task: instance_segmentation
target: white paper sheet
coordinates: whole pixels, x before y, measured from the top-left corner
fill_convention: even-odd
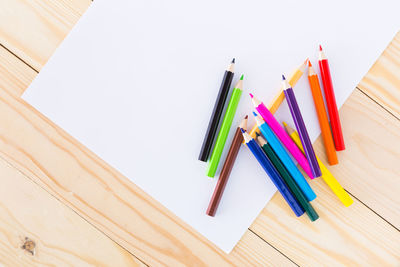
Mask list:
[[[217,180],[205,177],[206,165],[197,159],[224,70],[232,58],[236,57],[236,72],[233,85],[244,72],[244,93],[232,129],[235,129],[244,115],[253,111],[247,92],[252,92],[267,104],[279,88],[281,74],[290,72],[308,56],[316,66],[317,47],[321,42],[330,61],[338,105],[341,105],[400,28],[398,16],[400,1],[249,1],[227,0],[218,1],[150,0],[96,0],[58,49],[26,92],[23,98],[49,118],[126,176],[182,219],[226,252],[231,250],[275,192],[274,186],[246,148],[241,149],[215,218],[206,216],[205,212]],[[319,127],[306,76],[294,88],[312,139],[319,135]],[[287,120],[293,125],[285,102],[278,112],[278,118]],[[232,130],[220,165],[222,165],[233,135]],[[249,127],[255,122],[251,115]]]

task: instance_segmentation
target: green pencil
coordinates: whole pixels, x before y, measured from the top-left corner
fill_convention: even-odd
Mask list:
[[[243,82],[243,74],[233,90],[226,112],[215,144],[209,163],[207,172],[207,176],[214,177],[225,145],[227,137],[229,133],[232,123],[235,114],[239,103],[242,92]]]
[[[260,134],[256,133],[258,142],[267,156],[271,161],[286,183],[297,199],[301,206],[307,214],[311,221],[318,220],[319,216],[310,203],[309,203],[304,195],[287,170],[273,150],[271,146],[267,142]]]

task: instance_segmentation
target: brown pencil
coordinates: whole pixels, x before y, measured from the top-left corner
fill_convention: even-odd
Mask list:
[[[206,214],[210,216],[214,216],[215,214],[221,199],[232,169],[240,148],[243,138],[240,128],[247,129],[247,121],[248,117],[247,114],[236,131],[223,167],[219,178],[214,191],[208,207]]]

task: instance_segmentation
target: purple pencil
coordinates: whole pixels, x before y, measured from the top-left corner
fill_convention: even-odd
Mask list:
[[[289,84],[286,80],[284,75],[282,75],[284,92],[291,114],[300,137],[305,153],[307,159],[310,165],[311,171],[315,178],[320,177],[322,174],[311,142],[303,119],[293,90]]]

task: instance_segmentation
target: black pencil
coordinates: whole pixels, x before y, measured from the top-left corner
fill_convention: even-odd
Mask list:
[[[220,120],[231,84],[234,74],[234,70],[235,60],[234,58],[228,67],[225,72],[214,107],[209,123],[207,130],[201,149],[198,160],[202,161],[207,162],[208,158],[209,158]]]

